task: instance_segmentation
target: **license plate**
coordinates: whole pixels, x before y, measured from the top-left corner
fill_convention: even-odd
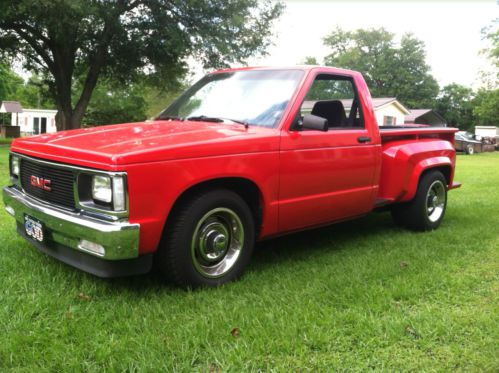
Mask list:
[[[43,224],[42,222],[34,218],[27,215],[24,216],[25,223],[24,223],[26,235],[30,237],[39,242],[43,242],[44,237]]]

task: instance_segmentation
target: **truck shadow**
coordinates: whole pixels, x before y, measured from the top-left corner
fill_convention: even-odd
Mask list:
[[[369,237],[375,238],[381,234],[390,235],[394,232],[403,230],[394,225],[388,213],[373,213],[365,217],[320,228],[312,229],[262,241],[257,243],[248,270],[254,273],[264,273],[271,270],[276,266],[292,262],[304,262],[322,255],[329,255],[336,250],[364,250],[365,246],[355,245],[355,240],[360,238],[365,241]],[[157,286],[159,291],[178,291],[179,289],[167,282],[158,271],[154,270],[149,274],[127,278],[123,278],[106,280],[107,283],[117,287],[123,287],[130,291],[154,290]]]
[[[404,230],[395,225],[392,221],[389,213],[371,213],[370,215],[357,219],[331,225],[290,234],[285,236],[270,239],[263,241],[257,243],[255,250],[251,267],[254,270],[263,270],[268,266],[280,265],[278,263],[307,260],[309,257],[320,255],[326,255],[331,252],[345,249],[352,250],[362,250],[362,247],[354,244],[356,240],[360,238],[365,239],[371,237],[375,238],[381,233],[386,234],[390,232],[400,231]]]

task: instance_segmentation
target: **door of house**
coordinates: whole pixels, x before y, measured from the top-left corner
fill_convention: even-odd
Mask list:
[[[33,117],[33,133],[34,135],[38,135],[40,132],[40,118],[35,117],[34,119]]]
[[[47,132],[47,118],[43,117],[39,119],[41,119],[41,132],[39,133],[43,133],[42,134]]]

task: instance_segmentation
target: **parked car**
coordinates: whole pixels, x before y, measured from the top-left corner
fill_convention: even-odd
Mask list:
[[[424,231],[436,229],[441,223],[447,206],[447,191],[460,185],[454,182],[455,157],[453,128],[378,128],[368,88],[360,73],[339,68],[310,67],[229,69],[209,74],[184,93],[154,121],[73,130],[14,140],[9,160],[12,185],[2,189],[7,212],[15,218],[19,234],[47,254],[97,276],[114,277],[149,272],[154,261],[165,276],[181,286],[216,286],[239,277],[249,263],[255,241],[363,216],[375,209],[390,209],[396,223],[413,230]],[[310,114],[301,115],[304,100],[315,100]],[[348,101],[348,111],[342,103]]]
[[[458,131],[460,132],[455,133],[455,140],[454,144],[456,151],[463,152],[470,155],[476,152],[482,152],[483,148],[482,141],[478,140],[472,133],[463,131]]]

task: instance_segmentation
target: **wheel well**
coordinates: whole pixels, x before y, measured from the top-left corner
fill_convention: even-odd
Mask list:
[[[423,171],[420,176],[418,181],[418,185],[421,178],[427,173],[436,170],[440,171],[444,176],[448,185],[450,185],[451,179],[451,166],[445,165],[443,166],[432,167]]]
[[[186,201],[190,199],[193,195],[214,189],[228,189],[236,193],[246,202],[250,209],[254,218],[256,235],[258,236],[260,228],[262,224],[263,206],[260,190],[256,184],[248,179],[240,178],[221,178],[205,181],[192,186],[180,195],[175,202],[166,220],[165,227],[168,223],[168,221],[178,208]]]

